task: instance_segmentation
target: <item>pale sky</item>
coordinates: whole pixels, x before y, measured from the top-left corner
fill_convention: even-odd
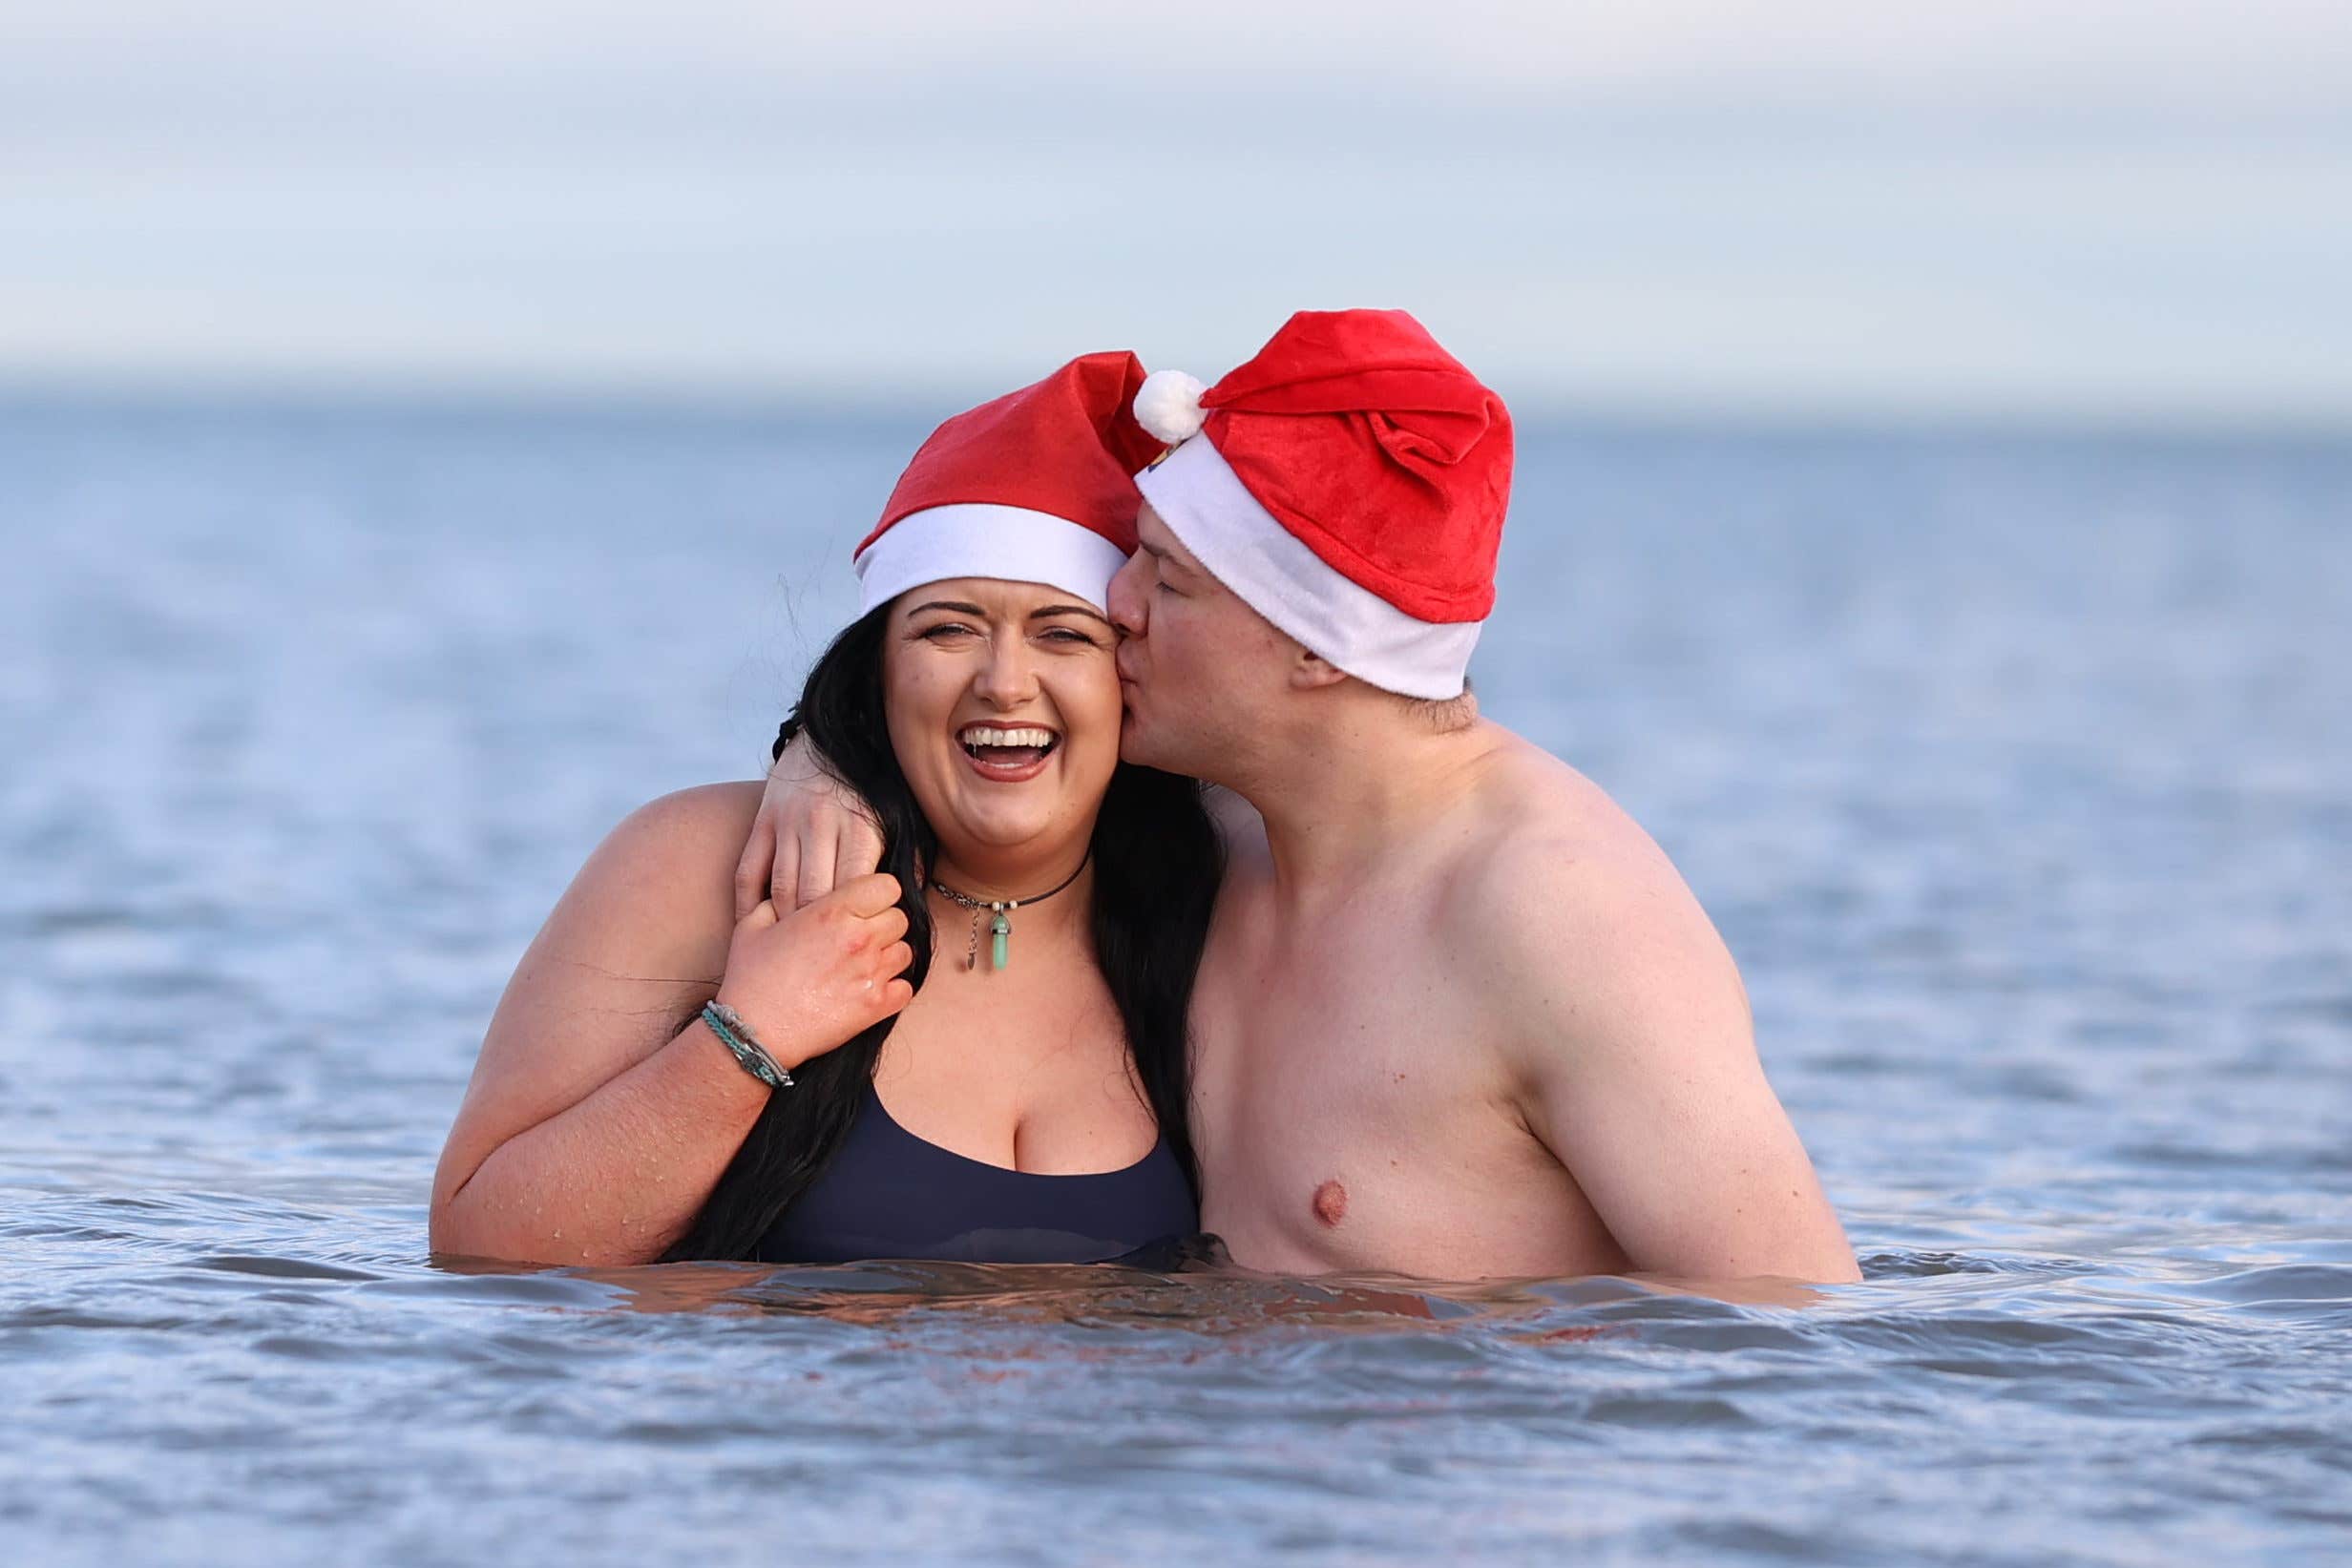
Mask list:
[[[1056,0],[807,7],[783,3],[297,5],[0,1],[0,385],[242,383],[706,394],[991,390],[1089,348],[1124,346],[1213,379],[1300,306],[1405,305],[1516,400],[1642,410],[2352,421],[2352,5],[2263,0],[2228,7],[2086,3],[1462,4],[1203,3],[1154,9]]]

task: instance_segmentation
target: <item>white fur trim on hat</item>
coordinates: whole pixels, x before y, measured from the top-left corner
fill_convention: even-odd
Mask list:
[[[1209,439],[1189,440],[1135,479],[1144,497],[1201,565],[1277,628],[1341,670],[1376,687],[1418,699],[1449,699],[1460,695],[1482,622],[1433,623],[1413,617],[1328,565],[1252,496]]]
[[[992,503],[958,503],[925,509],[899,519],[855,557],[863,615],[913,587],[951,578],[978,577],[1045,584],[1072,594],[1099,610],[1106,606],[1108,583],[1127,558],[1114,543],[1089,529],[1051,513]]]
[[[1206,417],[1200,402],[1207,389],[1198,378],[1180,370],[1164,370],[1150,373],[1141,385],[1132,408],[1138,423],[1149,433],[1170,446],[1181,444],[1199,432]]]

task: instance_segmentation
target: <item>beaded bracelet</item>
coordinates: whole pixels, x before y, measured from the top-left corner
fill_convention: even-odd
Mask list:
[[[777,1062],[757,1041],[740,1015],[731,1009],[713,1002],[705,1005],[701,1015],[705,1026],[733,1055],[746,1072],[772,1088],[791,1088],[795,1083],[789,1071]]]
[[[771,767],[801,731],[801,722],[796,712],[780,724],[777,737],[771,747]]]

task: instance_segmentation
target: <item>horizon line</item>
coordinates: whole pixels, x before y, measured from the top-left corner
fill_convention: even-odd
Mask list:
[[[1005,390],[986,377],[842,379],[649,377],[634,384],[620,378],[303,372],[277,373],[71,371],[0,365],[0,413],[50,408],[297,413],[305,403],[322,411],[619,417],[746,418],[829,416],[844,424],[903,424],[940,419]],[[1979,397],[1897,400],[1873,390],[1769,403],[1748,396],[1628,390],[1519,394],[1508,399],[1514,422],[1522,426],[1729,429],[1754,433],[1996,436],[2352,446],[2352,408],[2254,408],[2157,403],[2136,406]]]

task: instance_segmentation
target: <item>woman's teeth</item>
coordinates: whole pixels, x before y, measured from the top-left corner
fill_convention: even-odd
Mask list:
[[[1052,731],[1038,727],[968,725],[958,733],[959,742],[968,753],[977,759],[993,761],[1021,761],[1048,754],[1058,742],[1059,737]]]

